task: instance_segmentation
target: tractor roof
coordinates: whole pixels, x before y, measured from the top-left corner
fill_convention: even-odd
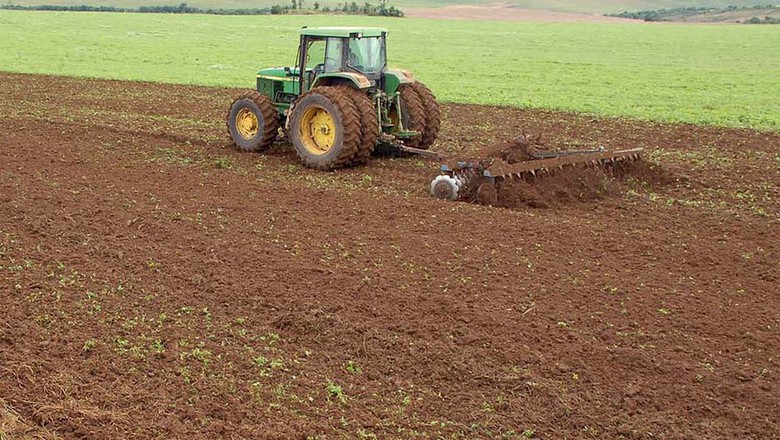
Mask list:
[[[304,28],[300,30],[301,35],[325,37],[349,37],[355,34],[360,34],[361,37],[378,37],[387,32],[387,30],[382,28],[360,27],[317,27],[313,28]]]

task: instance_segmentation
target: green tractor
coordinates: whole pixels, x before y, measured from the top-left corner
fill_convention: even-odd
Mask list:
[[[407,71],[388,68],[386,56],[387,30],[376,28],[319,27],[300,30],[300,43],[295,67],[270,68],[257,71],[257,89],[243,94],[233,101],[227,116],[228,131],[236,146],[241,150],[260,151],[274,143],[282,127],[301,161],[307,167],[326,170],[365,164],[378,145],[401,151],[424,153],[437,138],[440,126],[440,108],[430,89],[418,81]]]

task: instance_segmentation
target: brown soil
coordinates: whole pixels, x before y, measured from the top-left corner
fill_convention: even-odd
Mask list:
[[[510,164],[532,160],[534,159],[534,154],[540,151],[547,151],[548,149],[543,146],[540,137],[524,134],[516,139],[483,148],[477,154],[478,157],[499,159]]]
[[[441,137],[432,149],[453,155],[473,153],[525,131],[545,133],[546,144],[572,148],[644,146],[647,161],[663,168],[671,180],[656,186],[651,178],[637,180],[611,196],[539,209],[512,210],[432,200],[426,189],[438,165],[414,158],[373,160],[365,167],[327,173],[301,168],[289,146],[278,145],[265,155],[235,152],[224,132],[223,115],[235,90],[5,74],[0,74],[0,283],[3,311],[0,317],[0,433],[9,438],[327,438],[564,438],[771,439],[780,437],[778,372],[780,284],[780,135],[742,130],[650,123],[497,107],[444,105]]]

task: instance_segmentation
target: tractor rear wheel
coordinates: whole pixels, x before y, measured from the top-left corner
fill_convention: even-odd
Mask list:
[[[420,134],[404,140],[404,145],[415,148],[423,148],[420,146],[426,126],[425,110],[421,99],[412,86],[404,84],[400,86],[398,90],[400,95],[401,107],[401,121],[405,130],[416,131]],[[398,125],[398,120],[397,109],[391,113],[391,118],[396,125]]]
[[[361,126],[359,113],[351,98],[346,92],[335,87],[323,86],[314,88],[300,96],[295,102],[290,116],[289,135],[300,161],[307,167],[324,170],[330,170],[347,166],[361,145]]]
[[[350,97],[359,113],[361,126],[361,143],[357,151],[350,161],[350,165],[363,165],[367,163],[376,145],[380,133],[378,116],[374,105],[370,97],[364,92],[347,85],[336,86],[338,90],[342,91]]]
[[[258,151],[271,145],[277,137],[279,125],[279,115],[271,100],[255,91],[249,91],[234,99],[227,114],[226,123],[228,132],[237,148],[246,151]]]
[[[425,111],[426,123],[418,148],[427,149],[434,143],[438,136],[441,123],[441,113],[439,105],[434,95],[430,89],[421,82],[416,82],[411,85],[421,100]]]

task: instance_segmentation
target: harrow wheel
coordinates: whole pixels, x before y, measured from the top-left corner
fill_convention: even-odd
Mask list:
[[[291,111],[289,136],[300,161],[307,167],[324,170],[330,170],[347,166],[361,145],[361,130],[360,115],[350,96],[343,90],[333,87],[323,86],[314,88],[297,98]]]
[[[438,136],[441,123],[441,111],[438,103],[433,93],[427,86],[420,82],[411,83],[411,88],[415,91],[423,104],[425,120],[425,126],[418,144],[417,148],[423,149],[427,149],[434,143]]]
[[[227,114],[226,123],[228,132],[237,148],[246,151],[258,151],[271,145],[275,140],[278,133],[279,123],[279,115],[270,99],[254,91],[249,91],[234,99]]]

